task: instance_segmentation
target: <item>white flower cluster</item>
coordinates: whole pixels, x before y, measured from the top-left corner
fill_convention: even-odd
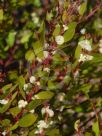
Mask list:
[[[35,134],[41,134],[42,133],[44,129],[48,128],[49,126],[53,124],[53,121],[50,121],[50,123],[45,122],[44,120],[40,120],[39,122],[38,120],[37,128],[38,128],[35,132]]]
[[[60,93],[57,95],[57,99],[62,102],[64,100],[65,94],[66,93]]]
[[[33,24],[38,24],[39,22],[39,18],[37,17],[36,13],[32,13],[31,15],[32,17],[32,21],[35,23]]]
[[[49,73],[50,71],[50,69],[46,67],[42,70]]]
[[[36,77],[35,76],[31,76],[29,80],[29,83],[25,83],[23,87],[24,91],[27,91],[27,90],[30,86],[32,84],[37,84],[35,85],[40,86],[40,82],[38,81],[36,81]],[[26,93],[27,93],[28,92],[26,92]]]
[[[45,49],[47,49],[49,46],[49,44],[47,43],[44,44]]]
[[[102,38],[99,42],[99,52],[102,53]]]
[[[63,24],[64,31],[68,30],[68,26],[64,25]]]
[[[86,39],[81,41],[78,43],[83,49],[84,49],[88,51],[92,51],[92,48],[90,42]]]
[[[49,54],[49,52],[47,51],[43,51],[44,57],[45,58],[47,58]]]
[[[50,116],[48,117],[53,117],[54,115],[54,114],[53,110],[49,108],[49,106],[45,107],[41,109],[42,114],[48,113],[47,114]]]
[[[93,56],[85,54],[80,54],[80,57],[78,61],[80,62],[89,61],[93,59]]]
[[[33,83],[37,80],[36,79],[34,76],[31,76],[30,79],[30,83],[34,84]]]
[[[80,30],[80,33],[84,35],[86,31],[86,29],[84,28]]]
[[[0,104],[5,105],[9,102],[7,101],[9,100],[3,99],[1,101],[0,99]]]
[[[18,106],[20,108],[25,108],[28,103],[26,102],[28,101],[20,100],[19,99]]]
[[[59,35],[55,37],[55,40],[58,45],[62,45],[64,42],[64,37],[60,35]]]
[[[38,56],[36,59],[40,64],[42,61]]]
[[[6,130],[5,132],[4,130],[2,133],[3,136],[6,136],[7,134]]]

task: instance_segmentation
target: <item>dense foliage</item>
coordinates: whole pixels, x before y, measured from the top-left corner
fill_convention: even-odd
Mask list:
[[[102,1],[100,0],[53,0],[1,0],[0,5],[0,136],[55,136],[102,136],[102,60]]]

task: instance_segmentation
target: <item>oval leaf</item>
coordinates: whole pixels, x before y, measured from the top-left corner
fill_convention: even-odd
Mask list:
[[[28,127],[32,125],[33,125],[33,124],[36,120],[37,119],[37,115],[32,114],[28,114],[26,115],[19,120],[19,126],[22,127]]]
[[[64,41],[66,42],[70,41],[73,37],[75,33],[75,29],[77,25],[77,23],[75,22],[73,22],[68,25],[68,29],[64,34]]]

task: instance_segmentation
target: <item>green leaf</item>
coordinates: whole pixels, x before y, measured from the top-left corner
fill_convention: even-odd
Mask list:
[[[87,1],[83,3],[82,3],[79,8],[79,14],[82,15],[85,13],[87,6]]]
[[[54,95],[54,93],[50,91],[43,91],[41,92],[36,95],[34,96],[36,96],[40,99],[51,99]]]
[[[18,79],[18,81],[20,92],[23,97],[24,99],[25,97],[25,92],[23,91],[23,87],[25,83],[25,80],[23,76],[20,76]]]
[[[53,36],[55,36],[59,35],[60,31],[60,25],[56,25],[55,29],[53,33]]]
[[[0,21],[4,20],[3,19],[3,9],[0,9]]]
[[[15,108],[12,108],[8,111],[14,116],[15,116],[22,110],[17,107],[13,107]]]
[[[9,108],[12,102],[15,98],[17,94],[17,92],[15,92],[12,97],[11,99],[7,104],[2,107],[0,107],[0,113],[2,113],[6,112]]]
[[[43,54],[43,47],[40,41],[36,41],[38,42],[33,43],[33,45],[32,45],[36,56],[41,59],[44,57]]]
[[[80,45],[79,44],[76,48],[75,53],[75,58],[78,59],[79,59],[82,49]]]
[[[18,122],[17,122],[9,128],[9,132],[10,131],[14,130],[18,128]]]
[[[45,22],[43,21],[40,27],[39,31],[39,35],[40,39],[39,39],[42,44],[43,45],[44,45],[45,39]]]
[[[12,47],[14,45],[16,32],[15,31],[13,32],[9,32],[7,39],[7,44],[10,46],[8,47]]]
[[[60,136],[60,134],[59,129],[56,129],[56,128],[52,130],[47,133],[47,136]]]
[[[38,7],[42,6],[41,5],[40,0],[34,0],[34,5]]]
[[[32,62],[35,58],[35,56],[33,50],[28,50],[25,55],[25,59],[30,62]]]
[[[20,76],[18,79],[20,89],[21,87],[22,89],[25,83],[25,80],[23,76]]]
[[[64,35],[64,41],[66,42],[70,41],[73,37],[75,33],[75,29],[77,25],[77,23],[75,22],[70,23],[68,26],[68,30],[64,33],[63,37]]]
[[[87,133],[86,131],[85,136],[92,136],[92,134],[88,132]]]
[[[1,122],[2,126],[9,126],[10,124],[10,120],[9,119],[5,119]]]
[[[2,90],[6,91],[12,87],[12,84],[8,84],[4,86],[3,85]]]
[[[96,136],[99,136],[99,125],[97,120],[96,123],[95,121],[92,127],[92,129]]]
[[[37,115],[33,114],[28,114],[24,116],[19,120],[19,126],[22,127],[28,127],[32,125],[33,125],[37,118]]]
[[[28,42],[32,34],[31,32],[27,32],[29,33],[25,33],[21,39],[21,43],[23,44]]]
[[[38,99],[32,101],[27,105],[26,109],[29,110],[35,109],[37,107],[42,104],[43,101],[41,100],[36,100]]]

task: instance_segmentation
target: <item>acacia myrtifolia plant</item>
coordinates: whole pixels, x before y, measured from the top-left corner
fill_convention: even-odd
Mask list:
[[[12,0],[6,2],[2,1],[0,4],[0,27],[1,25],[0,34],[0,65],[1,69],[0,74],[0,81],[1,85],[0,94],[0,135],[7,136],[32,136],[36,135],[43,136],[52,136],[56,135],[61,136],[70,136],[74,135],[81,136],[102,136],[102,115],[101,111],[102,101],[101,97],[102,81],[101,79],[102,75],[102,11],[102,1],[83,1],[77,0],[74,2],[64,0],[48,1],[48,0],[40,2],[39,0],[29,1],[19,0],[21,1]]]

